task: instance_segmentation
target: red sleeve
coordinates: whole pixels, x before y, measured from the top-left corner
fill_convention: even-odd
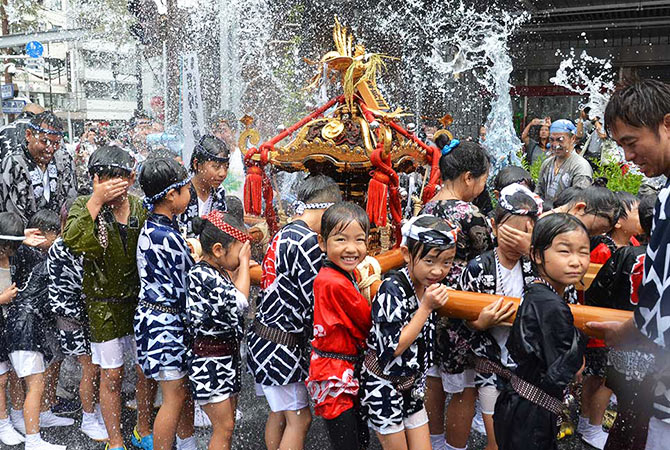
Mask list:
[[[605,243],[601,243],[591,251],[590,258],[590,262],[598,264],[604,264],[608,261],[611,256],[611,251]]]

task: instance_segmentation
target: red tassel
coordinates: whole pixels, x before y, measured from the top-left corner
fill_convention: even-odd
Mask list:
[[[263,169],[255,165],[247,167],[247,173],[244,186],[244,206],[246,213],[251,215],[260,216],[262,212],[262,201],[263,197],[262,193]]]
[[[366,211],[371,222],[380,227],[386,226],[387,222],[387,200],[389,177],[379,171],[374,171],[372,175],[369,185]]]

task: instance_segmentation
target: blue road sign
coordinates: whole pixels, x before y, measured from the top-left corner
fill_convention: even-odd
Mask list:
[[[42,56],[44,49],[43,45],[40,42],[36,41],[31,41],[26,44],[25,49],[26,54],[32,58],[38,58]]]
[[[12,84],[4,84],[0,86],[0,91],[2,100],[10,99],[14,97],[15,95],[14,89],[14,85]]]
[[[2,112],[6,114],[17,114],[22,112],[24,107],[28,103],[24,100],[6,100],[2,102]]]

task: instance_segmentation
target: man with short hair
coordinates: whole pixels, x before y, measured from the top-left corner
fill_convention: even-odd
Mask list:
[[[25,138],[25,132],[31,119],[36,115],[44,111],[44,108],[38,104],[30,103],[24,106],[22,113],[18,116],[16,120],[0,128],[0,162],[8,153],[21,146]]]
[[[546,209],[551,209],[556,198],[562,191],[569,187],[587,187],[591,185],[593,174],[591,167],[585,159],[574,151],[577,129],[573,123],[565,118],[553,122],[550,127],[549,143],[551,155],[542,163],[539,173],[536,191],[544,200]]]
[[[0,180],[1,210],[18,213],[26,225],[34,213],[41,209],[48,209],[58,213],[64,202],[69,198],[77,198],[77,185],[72,157],[61,147],[63,132],[62,121],[50,111],[44,111],[31,119],[25,132],[25,141],[6,156],[2,162],[2,176]]]
[[[608,346],[648,346],[652,343],[657,345],[656,359],[658,372],[653,404],[653,416],[650,421],[646,449],[651,450],[667,449],[670,440],[670,272],[667,268],[670,263],[670,201],[670,181],[660,192],[656,205],[652,232],[645,259],[643,281],[638,293],[639,302],[633,318],[626,322],[588,322],[587,327],[604,332]],[[623,148],[626,159],[635,163],[646,176],[670,175],[670,85],[656,80],[644,80],[622,87],[614,92],[605,110],[605,122],[608,133]]]

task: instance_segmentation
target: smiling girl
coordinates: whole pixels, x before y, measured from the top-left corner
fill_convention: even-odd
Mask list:
[[[315,414],[324,417],[332,447],[339,450],[367,448],[369,438],[367,427],[360,414],[358,402],[359,383],[355,373],[355,367],[364,348],[371,326],[371,310],[368,301],[360,292],[354,276],[354,269],[367,256],[367,242],[369,231],[369,221],[365,211],[354,203],[340,202],[328,208],[322,218],[319,242],[327,257],[314,282],[314,316],[312,350],[307,388],[315,404]]]

